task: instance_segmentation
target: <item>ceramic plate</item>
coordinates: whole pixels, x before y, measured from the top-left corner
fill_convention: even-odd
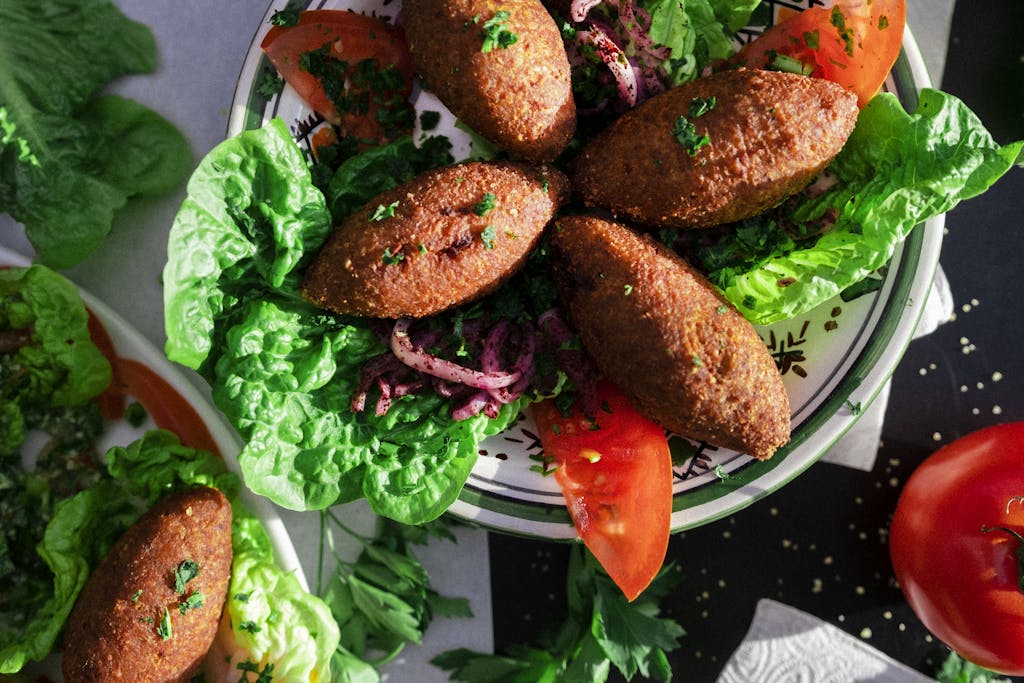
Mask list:
[[[940,216],[917,227],[895,253],[887,267],[870,278],[856,294],[840,296],[801,317],[757,329],[779,365],[792,408],[793,439],[769,460],[761,463],[748,456],[673,435],[670,440],[676,465],[674,472],[673,532],[694,527],[733,513],[781,487],[816,461],[850,428],[887,382],[911,339],[921,315],[937,266],[944,221]],[[531,469],[542,452],[531,419],[523,414],[515,426],[481,443],[479,459],[451,514],[500,531],[545,538],[571,539],[576,537],[556,482]],[[236,89],[228,132],[229,136],[261,126],[276,116],[285,120],[299,144],[308,151],[312,131],[322,123],[289,86],[269,100],[257,91],[263,72],[272,68],[259,47],[271,15],[288,3],[277,0],[268,9],[245,60]],[[907,110],[916,109],[918,89],[931,85],[912,34],[906,31],[901,54],[884,87],[898,95]],[[468,138],[452,126],[454,119],[430,93],[416,87],[412,95],[417,108],[443,112],[439,131],[451,137],[454,157],[468,156]],[[399,15],[400,3],[389,0],[320,0],[309,4],[309,9],[348,9],[394,19]],[[817,0],[784,3],[769,0],[773,13],[781,7],[821,5]],[[761,29],[753,27],[740,32],[741,40],[757,34]]]

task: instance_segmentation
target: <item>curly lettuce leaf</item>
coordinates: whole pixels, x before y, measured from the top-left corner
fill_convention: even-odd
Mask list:
[[[1024,140],[1002,146],[995,142],[976,115],[959,99],[939,91],[922,90],[916,112],[906,113],[895,96],[886,92],[875,97],[861,112],[855,130],[828,170],[840,180],[837,185],[819,197],[803,200],[793,213],[796,222],[810,222],[833,210],[837,220],[822,236],[808,243],[789,240],[788,247],[755,255],[747,262],[710,268],[710,277],[751,322],[765,324],[798,316],[842,292],[888,262],[895,249],[916,225],[952,209],[958,202],[979,195],[1016,164],[1022,164]],[[788,241],[765,236],[782,229],[764,219],[761,241],[770,245],[784,245]],[[714,250],[758,251],[736,243],[744,237],[741,233],[732,241],[719,244]],[[707,265],[715,255],[708,253],[697,257]]]
[[[671,48],[671,57],[664,65],[674,85],[696,78],[712,60],[729,58],[735,51],[731,38],[736,31],[747,24],[754,9],[760,4],[760,0],[645,0],[640,4],[651,13],[650,37],[655,43]]]
[[[246,132],[218,146],[201,163],[189,184],[189,194],[172,227],[164,278],[168,357],[203,373],[211,384],[214,400],[247,442],[238,459],[248,486],[255,491],[290,509],[322,509],[336,503],[365,497],[377,513],[412,525],[438,517],[457,497],[477,458],[477,441],[504,428],[518,415],[518,404],[507,405],[496,420],[481,416],[455,423],[442,400],[426,395],[397,400],[385,416],[352,413],[348,406],[362,363],[386,350],[367,320],[342,318],[311,307],[299,295],[302,268],[331,232],[332,220],[323,195],[313,186],[304,158],[278,119],[259,130]],[[333,207],[356,206],[404,179],[413,169],[398,163],[411,142],[405,138],[344,163],[331,191]],[[432,159],[445,158],[446,149],[429,150]]]
[[[159,115],[132,101],[116,96],[94,97],[108,83],[121,75],[152,72],[156,64],[156,46],[149,28],[128,19],[108,0],[8,0],[0,5],[0,209],[25,225],[26,234],[42,262],[61,269],[75,264],[96,248],[110,230],[115,212],[132,196],[159,194],[174,188],[184,177],[192,163],[191,153],[182,134]]]

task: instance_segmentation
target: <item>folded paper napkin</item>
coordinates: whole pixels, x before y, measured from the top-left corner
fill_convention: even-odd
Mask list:
[[[742,643],[727,662],[717,681],[721,683],[847,683],[877,681],[889,683],[935,683],[931,679],[882,653],[860,639],[805,612],[769,599],[763,599],[758,602],[752,624]]]
[[[864,411],[851,429],[822,457],[823,461],[852,467],[865,471],[872,471],[878,450],[890,389],[890,382],[887,381],[873,401]],[[923,313],[914,334],[915,339],[931,333],[940,325],[950,320],[953,312],[953,300],[948,281],[940,266],[937,270]]]

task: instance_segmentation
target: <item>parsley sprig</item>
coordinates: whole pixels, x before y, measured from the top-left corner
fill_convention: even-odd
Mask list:
[[[497,10],[493,16],[482,24],[482,29],[479,34],[482,39],[481,52],[487,53],[496,48],[501,49],[507,49],[518,41],[518,35],[508,29],[507,24],[510,17],[509,10]],[[478,16],[473,18],[478,21]]]
[[[343,661],[347,671],[366,671],[367,680],[373,680],[373,670],[389,662],[403,650],[407,643],[420,643],[427,627],[435,617],[472,617],[467,599],[441,596],[431,586],[426,569],[412,551],[412,545],[424,545],[431,536],[456,541],[445,520],[439,520],[423,526],[408,526],[381,518],[376,535],[369,537],[350,529],[328,509],[321,514],[321,570],[328,550],[334,555],[337,567],[325,584],[322,572],[317,579],[318,593],[323,596],[340,628],[341,640],[335,658]],[[334,531],[338,531],[361,544],[362,550],[354,561],[346,561],[334,550]]]
[[[541,639],[545,646],[519,645],[502,654],[478,653],[464,648],[448,651],[434,658],[431,662],[449,672],[451,679],[468,683],[518,683],[522,681],[558,681],[566,683],[601,683],[607,680],[613,665],[627,680],[637,674],[662,681],[671,680],[671,671],[666,652],[676,649],[683,630],[675,621],[659,616],[658,601],[672,588],[674,571],[670,565],[663,570],[648,589],[631,604],[584,547],[578,545],[572,550],[568,574],[568,617],[553,636]]]

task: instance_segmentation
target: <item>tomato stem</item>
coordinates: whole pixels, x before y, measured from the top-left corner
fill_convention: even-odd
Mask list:
[[[1007,527],[989,527],[983,524],[980,529],[984,533],[988,533],[996,530],[1005,532],[1017,539],[1018,543],[1014,553],[1017,559],[1018,569],[1018,588],[1024,595],[1024,536],[1017,532]]]

